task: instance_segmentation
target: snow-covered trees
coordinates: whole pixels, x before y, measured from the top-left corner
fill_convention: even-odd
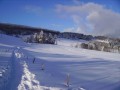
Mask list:
[[[48,38],[48,43],[53,44],[55,44],[55,38],[50,32]]]
[[[40,33],[34,33],[33,35],[29,35],[24,41],[32,43],[40,43],[53,44],[57,44],[56,39],[57,39],[57,35],[53,35],[50,33],[45,33],[42,31],[38,32]]]
[[[120,53],[120,45],[118,48],[118,52]]]
[[[39,43],[43,43],[44,39],[44,34],[42,30],[39,34],[37,34],[36,38],[37,36],[37,42]]]
[[[108,41],[105,41],[101,40],[103,41],[99,40],[95,40],[93,41],[92,41],[88,43],[83,43],[81,44],[81,48],[83,48],[93,50],[103,51],[108,52],[119,52],[120,54],[120,45],[116,43],[111,42],[107,40]]]
[[[88,44],[84,43],[82,43],[81,46],[81,48],[88,49]]]
[[[120,53],[120,45],[115,45],[113,48],[113,52],[117,52]]]
[[[92,42],[88,43],[88,49],[95,50],[96,48],[96,47],[95,43],[90,43]]]

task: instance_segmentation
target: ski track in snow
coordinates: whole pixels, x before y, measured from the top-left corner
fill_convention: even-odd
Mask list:
[[[3,34],[3,36],[4,40],[0,39],[0,65],[5,64],[2,66],[6,66],[8,62],[12,52],[14,49],[14,57],[11,57],[12,65],[12,74],[8,77],[12,77],[7,79],[12,83],[5,84],[8,86],[3,90],[8,90],[9,87],[10,89],[11,90],[120,90],[120,54],[97,51],[83,49],[70,47],[72,45],[78,42],[65,39],[61,39],[58,41],[58,45],[40,44],[30,44],[28,45],[24,43],[20,40],[14,37],[9,36],[5,35],[5,39]],[[69,88],[66,84],[66,80],[67,74],[70,74],[70,83]],[[10,49],[9,53],[6,53],[6,49]],[[44,66],[44,70],[41,69],[43,64]],[[35,58],[35,62],[33,63],[34,58]],[[4,64],[3,60],[3,58],[5,62],[6,61]],[[8,37],[9,41],[7,42]],[[6,81],[7,81],[5,77],[4,77]],[[85,41],[80,41],[83,42]],[[0,87],[2,86],[1,84]]]
[[[22,73],[22,77],[20,83],[17,88],[19,89],[17,90],[66,90],[64,89],[52,87],[41,86],[39,81],[35,79],[35,74],[31,73],[28,68],[28,66],[25,60],[25,58],[23,58],[23,56],[22,52],[16,52],[15,54],[16,58],[20,61],[16,61],[20,63],[18,64],[21,64],[21,67],[23,72]],[[21,50],[16,50],[19,51]]]
[[[21,81],[18,87],[18,90],[41,90],[39,84],[40,83],[36,80],[35,79],[35,75],[33,74],[28,70],[28,66],[27,66],[26,62],[24,62],[23,67],[23,73]]]

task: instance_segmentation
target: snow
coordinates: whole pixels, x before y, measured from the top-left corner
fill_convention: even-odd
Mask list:
[[[21,82],[18,87],[18,90],[40,90],[39,82],[35,80],[35,75],[31,73],[28,69],[28,67],[26,63],[24,61],[23,69],[23,71],[24,69],[22,78]]]
[[[26,45],[22,40],[22,39],[11,36],[6,35],[2,34],[0,34],[0,46],[13,47],[21,46],[21,47]]]
[[[12,53],[10,50],[9,52],[5,50],[7,49],[2,47],[2,49],[0,51],[0,90],[2,90],[7,89],[5,90],[9,89],[5,86],[8,86],[10,82],[9,81],[12,74],[11,75],[12,69],[11,71],[12,67],[12,63],[10,62],[12,62],[11,57]]]
[[[80,44],[84,42],[88,42],[84,40],[74,40],[62,38],[58,38],[57,41],[58,46],[59,45],[66,46],[75,46],[76,44]]]
[[[9,72],[7,71],[9,74],[3,76],[2,71],[6,70],[4,68],[0,68],[0,81],[1,85],[0,86],[0,90],[8,90],[9,87],[10,89],[11,90],[120,90],[120,60],[120,54],[118,53],[113,53],[98,51],[84,49],[71,47],[71,45],[78,43],[85,42],[87,41],[78,40],[58,39],[58,45],[42,44],[27,44],[23,42],[18,38],[12,37],[13,36],[2,35],[2,38],[0,38],[0,67],[5,67],[9,63],[10,70]],[[69,88],[67,85],[67,80],[69,74]],[[6,81],[8,84],[3,83]],[[35,60],[33,64],[33,62],[34,58]],[[8,50],[7,52],[5,51]]]

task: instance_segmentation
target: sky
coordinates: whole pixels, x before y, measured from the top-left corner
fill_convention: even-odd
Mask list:
[[[34,27],[38,27],[45,28],[58,31],[65,32],[74,32],[87,34],[98,35],[103,35],[115,37],[120,37],[120,0],[0,0],[0,22],[3,23],[10,23],[14,24],[25,25]]]

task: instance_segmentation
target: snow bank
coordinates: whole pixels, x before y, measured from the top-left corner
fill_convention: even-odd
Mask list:
[[[35,75],[31,73],[28,69],[28,67],[26,63],[24,61],[23,70],[24,70],[23,73],[22,77],[21,82],[18,87],[18,90],[41,90],[39,83],[36,79],[35,81]]]

